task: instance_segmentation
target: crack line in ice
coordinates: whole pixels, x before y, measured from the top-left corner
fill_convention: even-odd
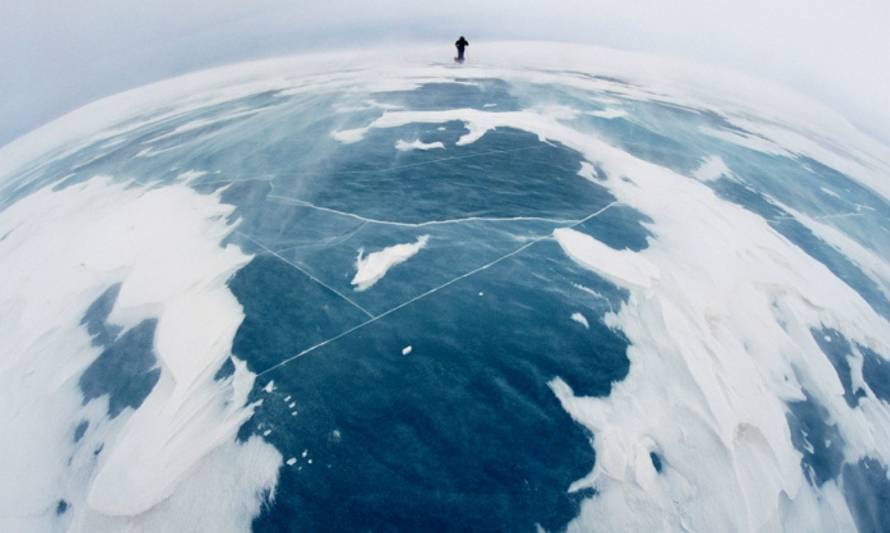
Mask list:
[[[313,204],[304,200],[278,195],[268,195],[267,199],[293,203],[300,206],[318,210],[356,219],[368,223],[416,228],[421,227],[478,221],[479,222],[501,222],[524,221],[536,221],[560,224],[577,224],[579,219],[556,219],[544,217],[526,216],[504,217],[489,217],[475,216],[451,219],[425,221],[417,223],[402,222],[369,218],[353,213]]]
[[[355,228],[349,231],[336,237],[318,242],[299,244],[297,244],[278,249],[279,253],[322,246],[327,247],[332,247],[337,246],[347,241],[369,224],[369,221],[364,221]]]
[[[433,288],[366,320],[336,335],[307,348],[256,374],[258,378],[288,364],[297,359],[365,327],[409,305],[435,293],[463,279],[467,278],[491,267],[502,261],[518,254],[535,244],[552,237],[548,234],[534,239],[514,250],[488,263],[476,268]],[[601,214],[620,202],[614,201],[596,211],[573,223],[569,228],[573,228]]]
[[[239,231],[237,233],[263,249],[267,252],[291,266],[305,275],[320,285],[336,294],[341,298],[361,311],[368,316],[373,318],[374,315],[350,298],[321,280],[297,264],[285,258],[270,248],[249,235]]]

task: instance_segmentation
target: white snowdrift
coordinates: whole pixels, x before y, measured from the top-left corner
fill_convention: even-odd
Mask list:
[[[554,231],[554,237],[567,255],[580,264],[611,280],[620,286],[650,287],[659,276],[658,268],[630,250],[615,250],[585,234],[569,228],[562,228]]]
[[[0,213],[0,313],[5,317],[0,328],[0,423],[4,428],[0,451],[0,529],[7,531],[54,529],[55,505],[62,498],[70,505],[64,516],[72,530],[93,531],[200,529],[218,531],[248,530],[251,519],[260,509],[262,491],[274,491],[281,456],[273,447],[256,437],[240,445],[234,438],[237,428],[254,410],[245,402],[255,377],[239,362],[232,377],[218,382],[212,377],[230,353],[232,338],[244,315],[225,280],[250,259],[234,246],[220,247],[220,241],[234,229],[224,221],[232,208],[180,185],[147,190],[99,178],[55,192],[44,188]],[[154,346],[161,372],[159,381],[138,410],[127,408],[114,419],[108,419],[106,396],[82,405],[78,377],[99,354],[81,321],[88,307],[106,288],[120,282],[121,289],[108,321],[124,328],[157,317]],[[82,419],[90,424],[78,444],[71,434]]]

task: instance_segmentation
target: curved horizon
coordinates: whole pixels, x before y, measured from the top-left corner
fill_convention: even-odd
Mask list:
[[[553,40],[679,57],[707,65],[724,67],[789,87],[838,111],[860,129],[887,145],[890,141],[890,96],[882,89],[890,84],[890,74],[885,67],[890,38],[883,29],[890,23],[890,5],[875,0],[840,6],[827,1],[771,3],[696,2],[679,7],[662,0],[631,6],[615,1],[582,2],[567,0],[542,6],[532,2],[490,3],[480,7],[469,2],[417,6],[389,0],[376,4],[374,11],[361,9],[354,1],[340,0],[321,5],[265,0],[246,7],[234,1],[180,5],[175,14],[160,0],[122,6],[108,0],[93,0],[87,5],[68,6],[47,1],[0,5],[0,56],[5,66],[4,97],[0,103],[0,147],[70,111],[102,97],[181,74],[242,61],[325,50],[344,50],[377,45],[407,46],[414,42],[441,42],[447,58],[453,38],[462,33],[469,38],[471,61],[479,49],[471,43],[509,39]]]

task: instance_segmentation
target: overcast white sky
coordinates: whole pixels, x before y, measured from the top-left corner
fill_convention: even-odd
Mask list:
[[[461,33],[472,42],[497,39],[539,39],[569,41],[678,56],[718,65],[779,82],[821,100],[847,116],[855,124],[890,146],[890,0],[636,0],[453,0],[449,2],[377,0],[85,0],[0,0],[0,146],[63,113],[104,96],[177,74],[239,60],[374,43],[397,43],[420,40],[441,41],[447,47]]]

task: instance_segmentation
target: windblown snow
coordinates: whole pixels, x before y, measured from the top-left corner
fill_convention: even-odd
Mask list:
[[[4,310],[0,348],[4,354],[0,368],[0,419],[5,435],[0,441],[0,529],[7,531],[53,530],[62,526],[81,531],[157,530],[184,527],[218,531],[245,531],[262,503],[261,493],[274,493],[281,454],[257,437],[236,443],[235,432],[254,408],[246,403],[254,376],[235,359],[235,373],[220,382],[213,379],[216,369],[229,356],[233,336],[244,315],[226,285],[227,278],[250,259],[236,248],[219,244],[234,229],[223,221],[232,210],[212,196],[200,195],[181,185],[149,190],[99,177],[57,191],[42,189],[0,213],[0,261],[0,309]],[[110,417],[108,394],[82,405],[79,378],[103,352],[83,324],[90,304],[115,285],[120,287],[106,321],[122,331],[131,331],[146,323],[155,323],[152,351],[157,358],[158,380],[139,406]],[[65,500],[68,509],[60,519],[42,512]],[[78,425],[85,427],[74,441],[71,434]]]
[[[722,159],[717,156],[711,156],[705,160],[699,168],[693,173],[694,177],[702,181],[713,181],[725,176],[729,176],[732,174]]]

